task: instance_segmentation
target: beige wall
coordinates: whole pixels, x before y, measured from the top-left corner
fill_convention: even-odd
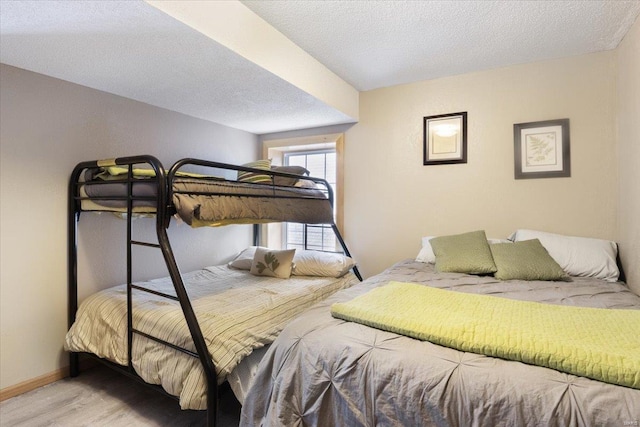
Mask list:
[[[67,326],[67,230],[66,223],[67,181],[72,169],[79,161],[139,154],[154,154],[168,167],[181,157],[196,157],[239,163],[254,160],[260,154],[256,135],[179,114],[9,66],[0,65],[1,102],[0,107],[1,133],[0,137],[1,227],[0,335],[1,389],[51,372],[67,364],[66,354],[61,349]],[[79,244],[82,250],[79,272],[82,296],[125,281],[125,223],[110,215],[83,214],[79,226]],[[169,230],[176,255],[183,271],[224,262],[251,242],[251,226],[233,226],[216,229],[195,229],[173,223]],[[137,279],[167,274],[158,252],[144,247],[137,253],[142,261],[153,260],[144,267],[134,271]],[[136,239],[153,239],[154,221],[135,220]]]
[[[484,229],[490,237],[506,237],[518,228],[530,228],[565,234],[616,239],[617,164],[615,117],[616,99],[616,52],[609,52],[510,67],[364,92],[360,98],[360,122],[347,131],[345,142],[345,235],[366,276],[377,273],[398,260],[415,257],[420,247],[420,236],[449,234]],[[514,180],[513,123],[570,118],[571,150],[571,178]],[[423,116],[468,111],[468,164],[422,166]]]
[[[627,284],[640,295],[640,114],[640,17],[623,40],[617,50],[618,57],[617,92],[618,96],[617,111],[619,150],[619,188],[618,233],[617,239],[620,245],[621,258],[627,277]]]

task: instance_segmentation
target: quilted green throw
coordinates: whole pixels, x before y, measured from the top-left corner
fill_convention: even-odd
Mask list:
[[[359,323],[464,351],[537,365],[614,384],[640,389],[640,310],[603,309],[555,305],[443,290],[410,283],[391,282],[386,285],[372,290],[348,302],[332,304],[331,312],[334,317]]]

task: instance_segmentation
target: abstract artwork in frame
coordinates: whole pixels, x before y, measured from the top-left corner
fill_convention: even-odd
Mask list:
[[[570,177],[570,146],[569,119],[559,119],[553,120],[514,124],[514,155],[515,179]]]
[[[424,117],[423,165],[429,165],[467,163],[467,112],[458,112],[460,113],[447,114]]]

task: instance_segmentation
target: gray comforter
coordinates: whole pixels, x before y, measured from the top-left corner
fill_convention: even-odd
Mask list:
[[[173,183],[173,196],[172,201],[178,216],[185,222],[193,227],[206,226],[218,226],[230,224],[279,222],[283,221],[310,224],[331,224],[333,220],[333,208],[326,194],[321,189],[238,182],[212,178],[177,178]],[[87,184],[83,185],[84,192],[96,205],[86,210],[101,208],[111,211],[126,212],[128,183],[117,182],[117,177],[107,181],[100,180],[96,183],[94,169],[88,169],[86,175]],[[156,207],[157,182],[147,179],[141,179],[133,183],[132,190],[134,197],[143,198],[133,201],[134,212],[154,212]]]
[[[292,426],[301,425],[324,426],[496,426],[637,425],[640,418],[640,390],[613,385],[536,366],[463,352],[331,317],[330,305],[338,301],[347,301],[391,280],[420,283],[439,288],[554,304],[623,309],[640,309],[640,299],[623,284],[585,278],[573,278],[573,282],[515,281],[499,281],[492,277],[482,277],[452,273],[436,274],[432,265],[404,260],[384,272],[334,296],[310,310],[287,326],[266,354],[242,408],[241,426]],[[640,324],[638,350],[640,352]]]
[[[183,221],[192,226],[213,226],[242,223],[271,222],[285,221],[312,224],[329,224],[333,222],[333,211],[330,201],[322,191],[314,188],[304,188],[224,181],[207,181],[195,179],[180,179],[173,183],[173,202],[177,212]]]

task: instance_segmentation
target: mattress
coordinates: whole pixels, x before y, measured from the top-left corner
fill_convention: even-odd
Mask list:
[[[333,209],[325,193],[315,188],[277,186],[261,183],[256,184],[232,181],[210,181],[195,179],[180,179],[173,182],[173,203],[180,218],[192,227],[207,226],[217,226],[241,223],[296,222],[308,224],[329,224],[333,222]]]
[[[297,222],[309,224],[329,224],[333,222],[333,209],[326,193],[318,189],[290,186],[278,186],[262,183],[251,183],[212,178],[181,177],[175,179],[173,183],[172,202],[180,219],[193,227],[208,226],[221,226],[231,224],[281,222]],[[112,178],[107,181],[100,180],[97,184],[86,182],[80,186],[81,208],[87,211],[106,211],[123,213],[127,211],[126,200],[128,184]],[[140,199],[133,201],[133,212],[138,213],[153,213],[156,209],[157,184],[150,178],[140,178],[132,184],[132,195]]]
[[[618,425],[637,422],[640,417],[640,390],[611,384],[525,363],[461,351],[332,317],[330,312],[332,303],[347,301],[392,281],[418,283],[441,289],[474,294],[484,294],[517,300],[610,309],[640,310],[640,297],[634,294],[622,282],[613,283],[591,278],[575,278],[570,282],[498,280],[493,277],[434,272],[433,265],[407,260],[349,289],[341,291],[309,310],[287,326],[265,354],[242,408],[241,426],[308,425],[312,426],[335,425],[363,426],[367,425],[484,426],[538,425],[553,426],[580,425]]]
[[[340,278],[296,276],[286,279],[250,275],[247,271],[233,269],[226,266],[215,266],[182,275],[208,349],[215,364],[219,382],[222,383],[244,358],[254,351],[272,342],[287,323],[310,306],[355,283],[357,279],[350,273]],[[79,306],[76,319],[65,339],[65,350],[77,352],[88,352],[122,365],[127,365],[126,285],[120,285],[92,295]],[[178,396],[182,409],[206,409],[206,382],[200,360],[141,336],[133,335],[132,362],[137,374],[148,383],[159,384],[170,394]],[[145,292],[133,290],[134,328],[195,352],[195,348],[181,310],[177,302]],[[169,277],[136,284],[164,293],[176,295]]]

